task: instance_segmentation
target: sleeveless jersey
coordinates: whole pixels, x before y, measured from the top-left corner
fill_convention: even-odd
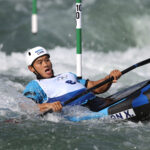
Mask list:
[[[35,80],[32,81],[27,85],[25,90],[24,91],[24,95],[29,98],[33,99],[35,102],[40,103],[51,103],[56,101],[60,101],[63,106],[63,104],[64,102],[73,97],[81,93],[86,90],[85,85],[86,80],[82,79],[81,80],[77,80],[77,76],[72,73],[64,73],[52,78],[47,79]],[[95,98],[95,96],[93,93],[90,93],[86,94],[74,101],[67,105],[79,105],[87,103],[87,101]]]

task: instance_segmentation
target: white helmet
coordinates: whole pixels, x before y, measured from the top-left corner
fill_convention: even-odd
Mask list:
[[[28,50],[26,54],[26,62],[28,66],[32,65],[35,60],[40,57],[44,55],[48,55],[50,58],[50,55],[48,53],[45,48],[39,46]]]

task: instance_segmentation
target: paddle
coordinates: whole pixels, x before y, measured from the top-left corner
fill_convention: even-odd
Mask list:
[[[83,91],[83,92],[68,100],[64,102],[63,106],[64,106],[72,102],[78,98],[90,92],[95,89],[104,85],[109,82],[113,81],[114,78],[112,77],[108,79],[90,88],[85,91]],[[129,67],[121,72],[123,74],[121,75],[125,74],[130,71],[136,68],[144,65],[150,63],[150,58],[149,58],[145,60],[137,63]],[[120,100],[113,102],[110,104],[106,105],[101,109],[103,109],[113,104],[118,102]],[[53,111],[51,108],[50,110],[42,114],[45,115],[48,113],[52,113]]]

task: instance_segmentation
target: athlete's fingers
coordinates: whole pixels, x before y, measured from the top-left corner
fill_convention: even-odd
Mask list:
[[[55,104],[53,103],[49,103],[49,109],[52,109],[54,111],[52,112],[56,112]]]
[[[55,102],[54,107],[55,112],[57,112],[57,108],[58,110],[57,105]]]
[[[58,102],[58,109],[59,107],[58,111],[61,111],[62,110],[62,106],[60,102]]]
[[[114,78],[113,83],[116,83],[117,81],[120,77],[122,73],[118,70],[113,70],[110,74],[110,76]]]
[[[58,110],[61,111],[62,110],[62,106],[60,102],[59,102],[57,106],[58,106]]]
[[[55,111],[59,111],[60,109],[59,105],[56,103],[55,106]]]
[[[62,107],[61,103],[59,102],[54,102],[53,104],[54,110],[55,112],[60,111],[61,111]]]
[[[62,106],[60,102],[58,102],[60,101],[56,102],[57,108],[60,109],[62,108]]]
[[[113,83],[116,83],[117,81],[118,80],[113,80]]]

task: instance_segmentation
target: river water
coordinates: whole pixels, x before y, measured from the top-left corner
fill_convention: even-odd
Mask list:
[[[33,150],[33,149],[40,150],[50,149],[51,150],[93,150],[124,150],[128,149],[133,150],[150,150],[150,142],[150,123],[139,123],[115,121],[108,119],[97,119],[75,123],[71,122],[64,118],[62,114],[53,113],[44,118],[37,117],[38,110],[36,104],[30,100],[22,96],[22,92],[29,81],[35,78],[33,74],[28,71],[25,61],[25,51],[35,46],[42,46],[48,49],[53,63],[55,74],[59,74],[65,72],[71,72],[76,73],[76,35],[75,30],[76,26],[75,15],[75,1],[65,0],[46,0],[42,1],[38,0],[39,30],[38,35],[32,35],[31,30],[31,22],[32,2],[29,0],[0,0],[0,89],[0,149]],[[150,54],[149,50],[150,48],[150,0],[84,0],[82,6],[82,10],[83,46],[83,78],[87,79],[96,80],[105,76],[113,69],[118,69],[123,70],[136,63],[145,59],[149,58]],[[101,96],[103,97],[108,96],[122,89],[142,81],[149,79],[149,65],[145,65],[122,76],[120,80],[110,88],[110,90]],[[77,107],[74,111],[83,114],[82,109]],[[22,108],[22,103],[25,108]],[[71,114],[74,112],[67,112]]]

